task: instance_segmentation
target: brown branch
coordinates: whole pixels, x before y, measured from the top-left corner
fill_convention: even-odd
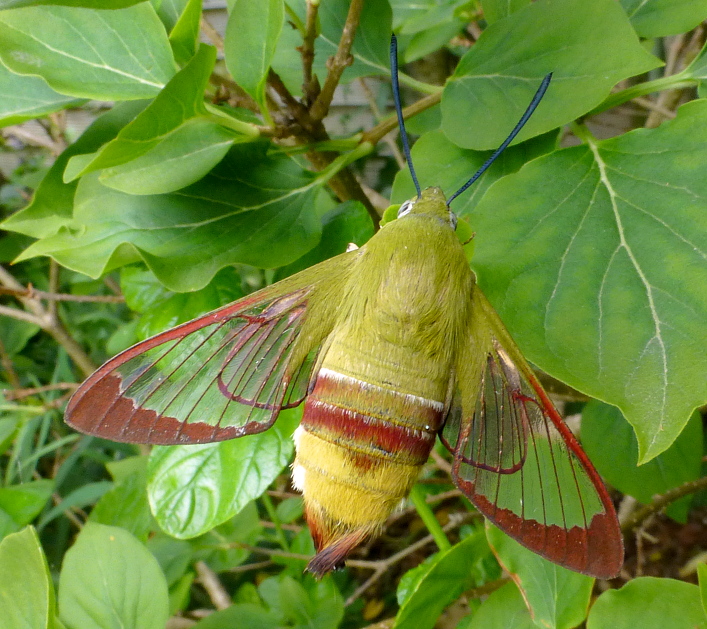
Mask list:
[[[320,92],[320,87],[316,78],[312,73],[312,69],[314,58],[314,43],[317,36],[317,18],[319,3],[312,0],[307,0],[306,22],[303,43],[299,50],[301,54],[303,69],[303,86],[302,86],[305,102],[311,104],[316,100]]]
[[[683,497],[707,488],[707,476],[696,480],[684,483],[678,487],[670,490],[661,495],[655,496],[650,504],[643,506],[637,510],[621,524],[621,529],[624,534],[628,534],[639,526],[645,519],[658,512],[677,500]]]
[[[361,86],[363,90],[371,110],[377,123],[381,121],[383,117],[377,105],[375,96],[370,88],[364,78],[359,78],[358,82]],[[405,169],[405,159],[402,152],[393,138],[388,133],[382,139],[389,147],[400,169]]]
[[[0,313],[21,320],[29,321],[37,325],[51,336],[62,346],[72,359],[86,376],[90,375],[96,368],[96,366],[82,348],[69,333],[59,319],[43,306],[40,300],[34,297],[17,297],[29,312],[0,306]],[[25,288],[9,273],[0,265],[0,284],[8,288],[20,291]]]
[[[204,588],[208,594],[210,599],[217,610],[222,610],[231,606],[233,602],[214,571],[209,568],[206,563],[202,561],[198,561],[195,565],[199,582]]]
[[[49,292],[38,290],[31,286],[20,289],[16,289],[0,287],[0,294],[11,295],[17,297],[32,298],[36,298],[53,302],[64,301],[79,302],[102,303],[121,303],[125,301],[123,295],[75,295]]]
[[[397,116],[393,114],[371,129],[363,133],[361,140],[363,142],[369,142],[375,145],[386,135],[391,131],[397,127]],[[440,91],[426,96],[420,99],[411,105],[403,109],[403,116],[405,120],[435,105],[440,102],[442,92]]]
[[[203,15],[200,20],[200,28],[205,36],[219,52],[223,53],[224,49],[224,41],[220,34]]]
[[[12,390],[7,390],[4,392],[6,399],[12,401],[46,392],[61,390],[74,390],[80,386],[76,383],[58,383],[54,384],[29,388],[20,388],[18,387]]]
[[[320,93],[310,109],[311,119],[320,121],[327,115],[336,88],[345,69],[352,64],[353,60],[350,52],[359,22],[364,0],[352,0],[349,9],[336,54],[327,61],[328,74]]]
[[[11,358],[5,347],[4,344],[0,338],[0,365],[7,374],[7,378],[11,386],[16,390],[21,386],[21,381],[15,369]],[[6,391],[5,395],[7,399],[13,399],[9,397],[8,393],[12,393],[12,391]]]

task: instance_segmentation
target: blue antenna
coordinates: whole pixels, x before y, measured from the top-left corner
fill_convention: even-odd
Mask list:
[[[403,148],[407,163],[414,183],[417,191],[418,199],[421,195],[421,190],[414,168],[411,157],[408,137],[405,127],[400,99],[400,93],[398,77],[397,44],[397,37],[392,33],[390,48],[390,59],[392,80],[393,94]]]
[[[473,184],[491,165],[512,141],[531,117],[544,95],[548,87],[552,77],[552,73],[548,73],[544,78],[527,109],[515,127],[506,139],[499,147],[486,161],[472,177],[456,192],[447,200],[447,206],[449,206],[453,200]]]

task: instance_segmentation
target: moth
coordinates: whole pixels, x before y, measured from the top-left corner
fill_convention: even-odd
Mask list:
[[[79,431],[117,441],[153,444],[195,444],[235,438],[268,430],[282,409],[304,404],[303,420],[295,433],[296,456],[292,470],[293,483],[304,495],[305,513],[317,550],[307,569],[319,576],[339,566],[356,546],[379,533],[389,514],[408,495],[438,436],[452,455],[452,477],[455,484],[489,520],[529,549],[567,568],[603,579],[617,575],[623,560],[622,540],[612,502],[597,472],[562,419],[499,318],[478,287],[456,232],[457,219],[448,204],[477,179],[512,140],[535,110],[551,79],[548,74],[516,128],[488,161],[449,201],[439,188],[420,189],[409,155],[397,85],[395,39],[390,46],[395,99],[404,147],[418,194],[398,207],[396,219],[384,225],[364,246],[323,262],[217,310],[133,346],[105,363],[79,387],[67,406],[66,421]]]

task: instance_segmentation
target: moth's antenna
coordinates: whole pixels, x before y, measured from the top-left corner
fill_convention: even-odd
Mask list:
[[[544,78],[527,109],[515,127],[506,139],[499,147],[464,185],[447,200],[447,207],[458,196],[473,184],[491,165],[513,140],[532,115],[539,104],[545,93],[552,77],[552,73],[548,73]]]
[[[400,99],[400,93],[398,77],[397,44],[397,37],[392,33],[390,47],[390,60],[394,101],[398,120],[403,149],[410,172],[417,191],[418,199],[421,195],[421,190],[414,168],[411,157],[409,143],[407,133],[405,127]]]

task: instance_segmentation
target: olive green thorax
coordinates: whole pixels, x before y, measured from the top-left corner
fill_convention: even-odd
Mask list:
[[[449,371],[456,342],[468,325],[473,277],[462,246],[453,228],[456,218],[446,205],[445,197],[439,188],[428,188],[417,198],[402,204],[398,219],[388,223],[359,251],[343,296],[331,348],[327,356],[332,368],[355,377],[364,377],[372,384],[396,388],[400,391],[444,402],[449,381]]]

